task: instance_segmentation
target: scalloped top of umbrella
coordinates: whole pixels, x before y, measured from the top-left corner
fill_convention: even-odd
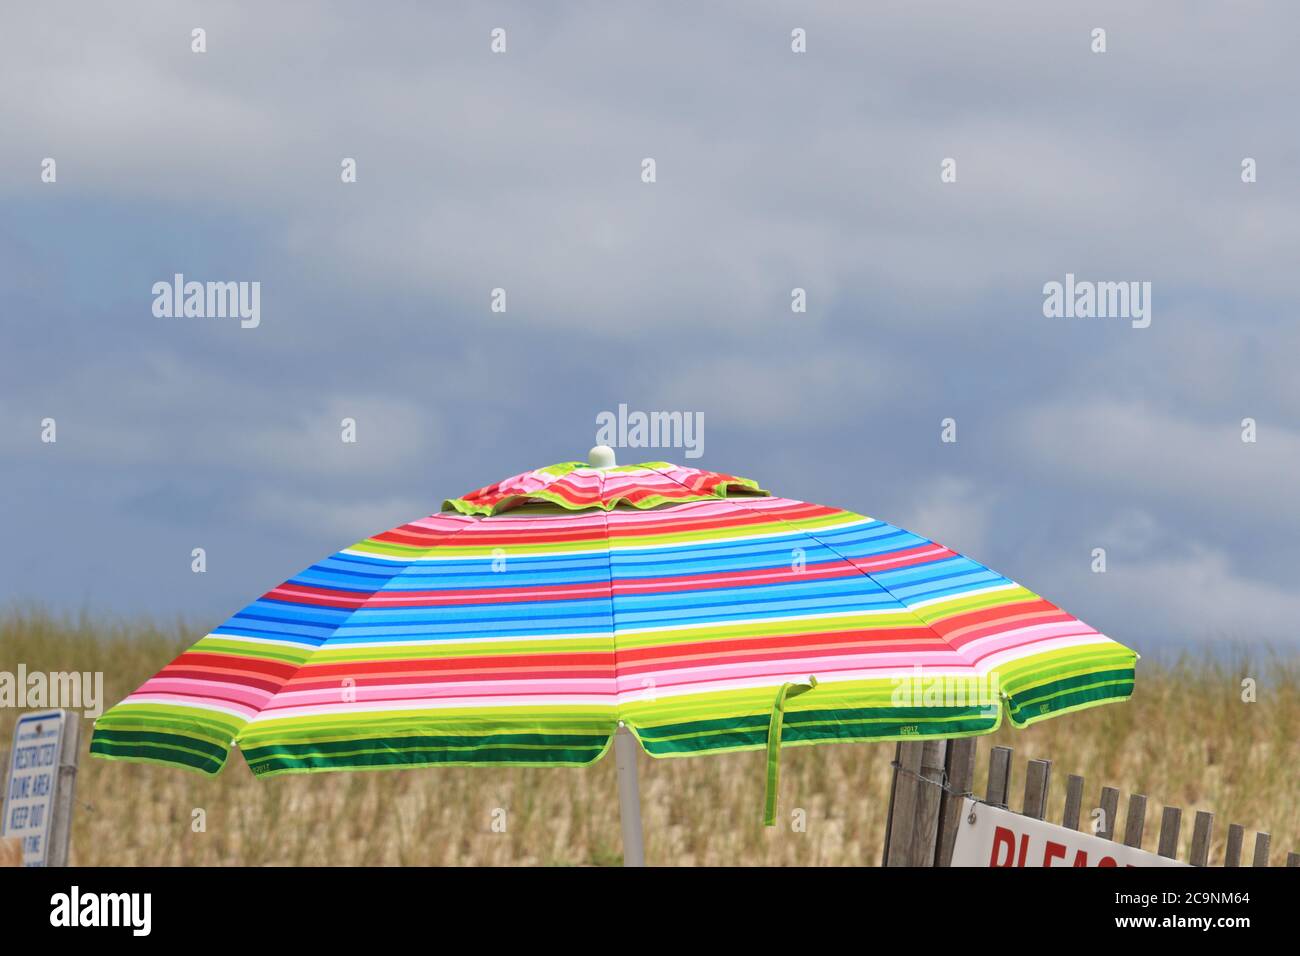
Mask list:
[[[594,450],[592,460],[607,467],[568,462],[517,475],[444,503],[440,511],[348,546],[274,588],[219,626],[97,720],[90,750],[98,757],[174,765],[215,775],[237,745],[255,775],[442,765],[582,766],[599,760],[623,725],[654,758],[768,749],[766,822],[774,817],[779,746],[964,736],[993,732],[1005,716],[1016,726],[1131,696],[1136,654],[1011,580],[948,548],[880,520],[845,510],[774,496],[747,478],[660,462],[618,467]]]

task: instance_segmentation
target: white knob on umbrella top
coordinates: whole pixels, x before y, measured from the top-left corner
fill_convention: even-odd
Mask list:
[[[590,449],[588,456],[589,465],[594,468],[600,469],[611,468],[616,466],[615,452],[611,447],[604,445],[597,445]]]

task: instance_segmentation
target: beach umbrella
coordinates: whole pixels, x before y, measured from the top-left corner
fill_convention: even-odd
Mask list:
[[[237,746],[254,775],[448,765],[583,767],[615,748],[626,862],[642,862],[636,750],[664,758],[749,750],[767,750],[764,823],[774,823],[781,746],[962,737],[995,731],[1004,717],[1019,728],[1051,716],[1130,697],[1137,655],[1017,583],[941,545],[873,517],[769,494],[748,478],[661,462],[617,467],[611,450],[598,445],[587,463],[569,462],[529,471],[444,502],[441,511],[358,542],[318,562],[236,613],[97,720],[90,749],[96,757],[163,764],[216,774]]]

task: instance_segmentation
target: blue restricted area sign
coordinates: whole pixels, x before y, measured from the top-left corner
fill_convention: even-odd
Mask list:
[[[2,835],[21,839],[24,866],[45,866],[60,759],[61,744],[65,713],[57,710],[23,715],[17,722],[6,780]]]

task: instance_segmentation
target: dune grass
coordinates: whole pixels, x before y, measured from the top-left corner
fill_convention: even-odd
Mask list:
[[[238,755],[216,779],[162,767],[102,761],[84,753],[91,725],[85,723],[70,862],[83,865],[609,865],[622,861],[613,758],[586,768],[442,768],[373,773],[329,773],[255,780]],[[975,791],[983,794],[990,746],[1013,746],[1012,808],[1018,809],[1027,758],[1054,760],[1049,819],[1061,818],[1066,773],[1085,775],[1085,821],[1103,783],[1148,796],[1145,848],[1154,849],[1162,804],[1184,808],[1181,858],[1186,859],[1194,809],[1216,812],[1211,861],[1221,861],[1229,821],[1245,825],[1247,861],[1258,829],[1272,833],[1272,863],[1283,864],[1288,850],[1300,850],[1300,667],[1294,659],[1231,663],[1207,654],[1161,663],[1140,662],[1136,696],[1129,702],[1062,716],[1018,732],[1007,724],[996,734],[979,739]],[[764,755],[757,752],[686,759],[640,759],[647,862],[654,864],[757,865],[877,865],[880,860],[894,744],[793,747],[783,752],[780,827],[761,827]],[[201,634],[185,627],[54,618],[36,609],[19,609],[0,614],[0,671],[103,671],[106,706],[116,703]],[[0,751],[9,746],[17,710],[0,709]],[[1242,702],[1244,678],[1258,680],[1257,702]],[[791,827],[796,815],[807,821],[803,830]]]

